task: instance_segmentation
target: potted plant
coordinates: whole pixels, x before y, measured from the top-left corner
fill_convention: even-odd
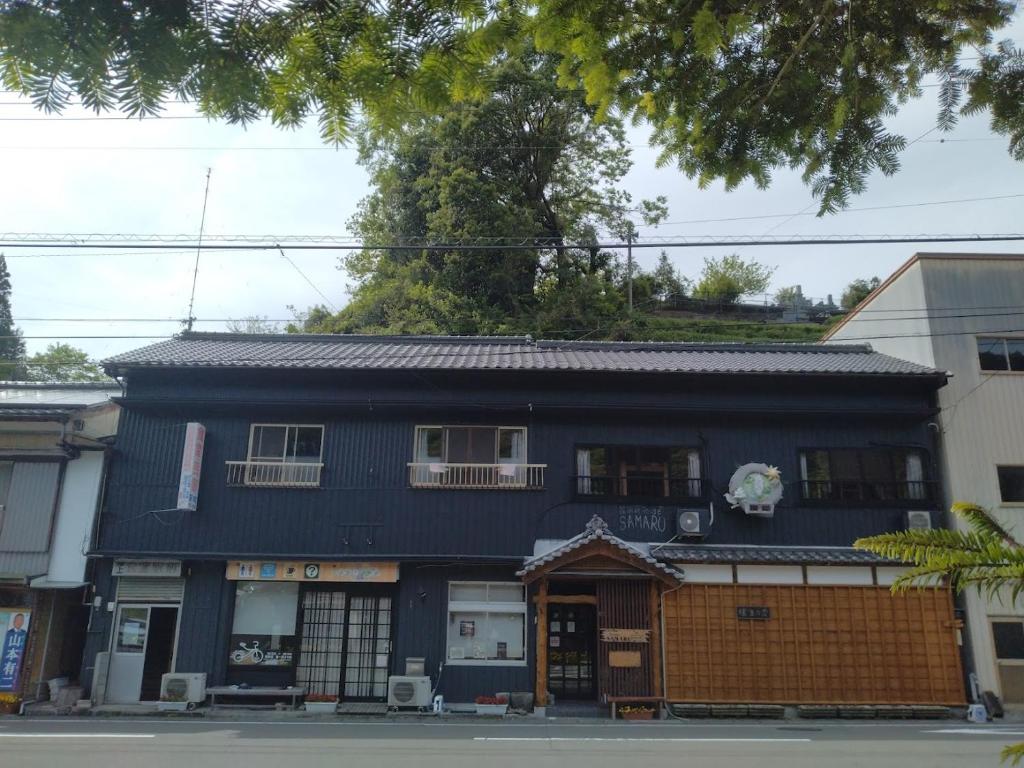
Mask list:
[[[0,714],[17,714],[20,710],[20,705],[21,701],[19,695],[12,693],[0,693]]]
[[[619,714],[621,719],[626,720],[652,720],[655,712],[654,708],[641,705],[627,705],[618,709]]]
[[[502,716],[506,714],[508,706],[508,698],[505,696],[479,696],[475,699],[476,711],[477,715],[493,715]]]
[[[189,707],[189,703],[187,699],[187,693],[183,690],[169,690],[166,694],[161,697],[157,704],[158,711],[187,711]]]
[[[331,714],[336,711],[338,698],[337,695],[312,693],[305,696],[305,711],[309,713],[324,714]]]

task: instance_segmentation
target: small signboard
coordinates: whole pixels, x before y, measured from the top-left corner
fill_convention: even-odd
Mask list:
[[[603,642],[629,643],[648,643],[649,640],[650,630],[646,629],[601,629],[600,635]]]
[[[112,568],[112,575],[120,577],[149,577],[180,578],[182,570],[182,564],[180,560],[121,559],[115,559]]]
[[[188,422],[186,428],[184,447],[183,451],[176,509],[196,512],[198,500],[199,487],[206,431],[204,426],[197,422]]]
[[[770,608],[761,606],[741,606],[736,608],[736,613],[737,619],[748,620],[769,620],[771,617]]]
[[[609,652],[609,667],[614,668],[637,668],[641,667],[641,651],[628,651],[614,650]]]

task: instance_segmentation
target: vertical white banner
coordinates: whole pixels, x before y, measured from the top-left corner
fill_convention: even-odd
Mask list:
[[[180,478],[176,508],[180,510],[195,511],[197,506],[201,471],[206,431],[204,426],[197,422],[188,422],[186,430],[184,448],[182,457]]]

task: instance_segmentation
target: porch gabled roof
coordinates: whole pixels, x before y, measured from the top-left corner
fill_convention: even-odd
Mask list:
[[[515,574],[528,583],[565,565],[582,559],[598,550],[605,556],[630,566],[672,586],[683,581],[683,573],[671,565],[658,560],[609,532],[606,523],[596,514],[581,533],[549,551],[526,559],[522,568]]]

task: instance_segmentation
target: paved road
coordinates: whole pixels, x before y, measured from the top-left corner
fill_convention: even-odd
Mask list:
[[[409,722],[264,722],[232,720],[42,719],[0,718],[0,766],[15,768],[287,768],[500,768],[669,768],[840,768],[898,766],[902,768],[998,768],[1001,747],[1024,738],[1024,726],[973,726],[952,721],[894,724],[779,723],[771,724],[673,722],[642,724],[539,723]]]

